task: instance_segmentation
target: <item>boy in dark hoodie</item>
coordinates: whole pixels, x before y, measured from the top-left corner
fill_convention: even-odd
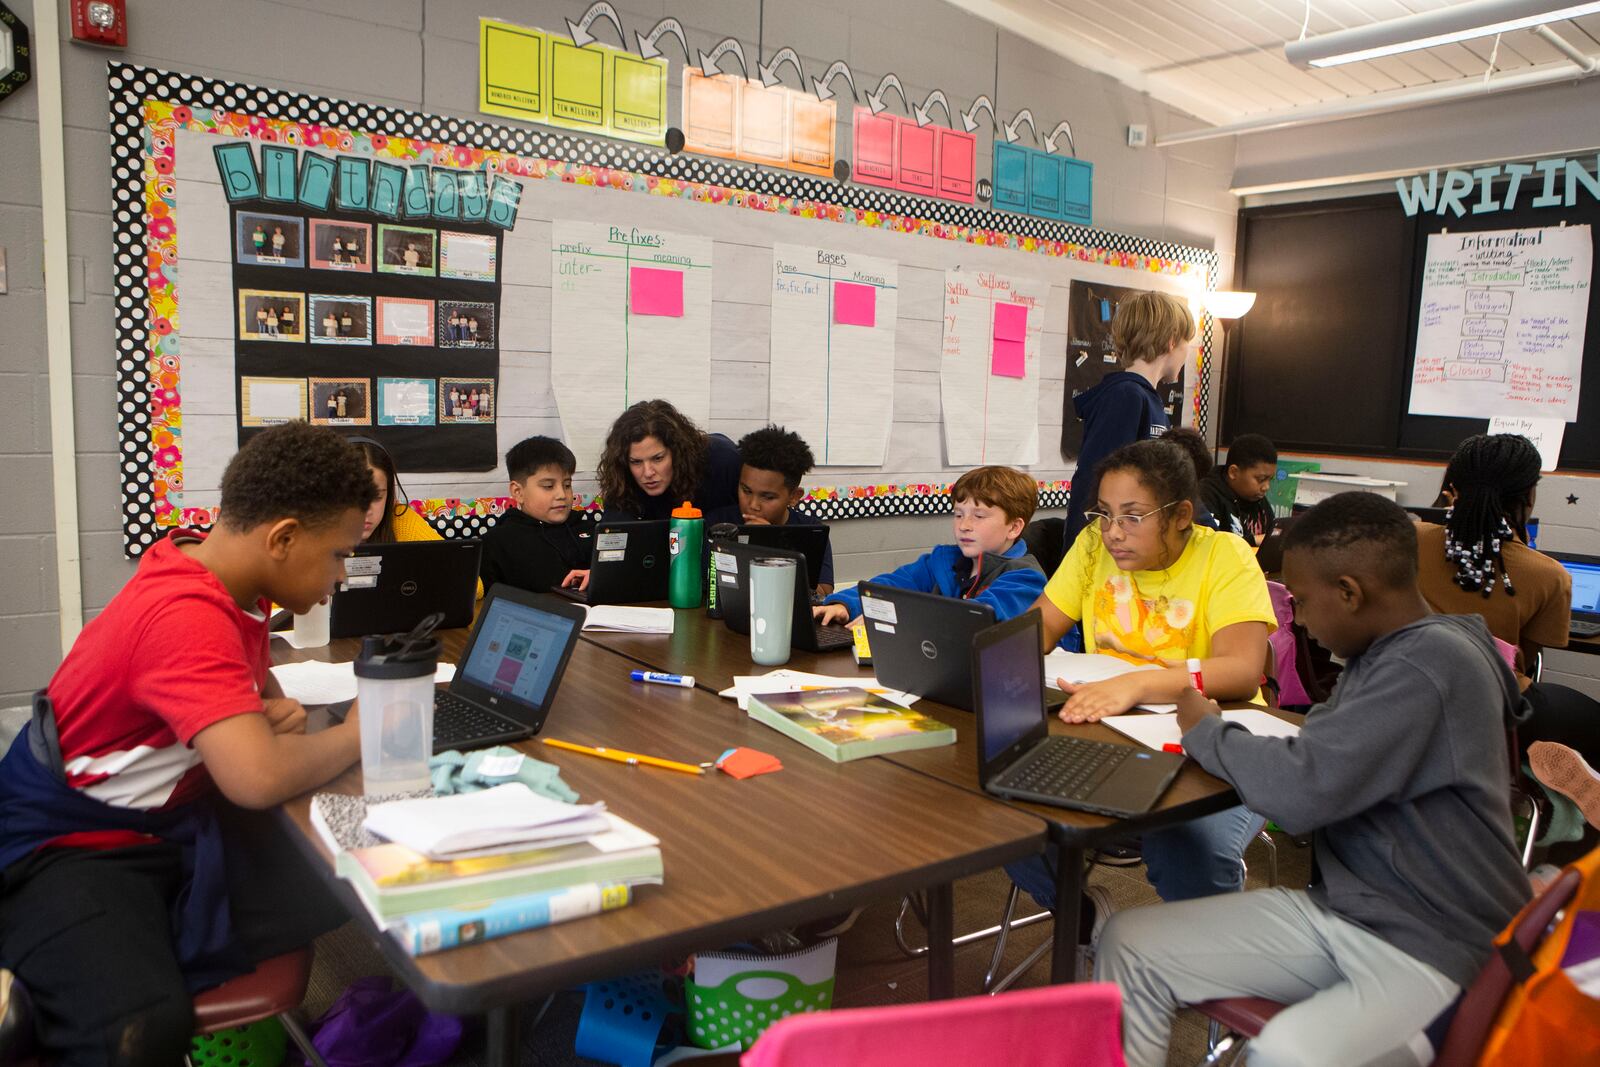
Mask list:
[[[533,436],[511,447],[506,457],[510,493],[516,508],[503,513],[482,540],[481,580],[485,592],[496,582],[540,593],[558,587],[586,588],[589,575],[590,535],[581,522],[571,521],[574,499],[572,480],[576,464],[573,452],[560,441],[543,436]]]
[[[1163,435],[1171,424],[1156,389],[1160,384],[1178,379],[1192,351],[1197,332],[1194,319],[1185,301],[1166,293],[1142,292],[1120,303],[1112,323],[1112,342],[1120,368],[1074,399],[1074,410],[1084,423],[1083,441],[1072,482],[1064,544],[1071,546],[1084,525],[1084,511],[1096,501],[1098,480],[1094,473],[1099,463],[1125,444]]]
[[[1259,546],[1272,531],[1276,519],[1266,497],[1276,476],[1278,457],[1273,441],[1259,434],[1242,434],[1235,438],[1228,449],[1227,462],[1209,471],[1200,484],[1199,493],[1201,502],[1217,521],[1218,528],[1239,535],[1253,546]]]
[[[1368,493],[1344,493],[1328,499],[1303,516],[1285,537],[1284,578],[1296,599],[1296,616],[1318,642],[1348,661],[1330,700],[1311,709],[1297,738],[1258,737],[1222,719],[1216,705],[1191,689],[1180,695],[1177,716],[1187,754],[1236,789],[1245,805],[1294,834],[1312,832],[1319,882],[1311,890],[1267,889],[1126,911],[1112,918],[1100,942],[1096,978],[1118,983],[1124,996],[1124,1052],[1131,1067],[1163,1066],[1175,1008],[1223,997],[1260,997],[1289,1003],[1250,1044],[1250,1063],[1339,1064],[1400,1063],[1428,1025],[1473,980],[1492,952],[1492,940],[1531,895],[1511,827],[1506,726],[1522,706],[1516,682],[1479,617],[1434,615],[1417,588],[1416,529],[1399,505]]]

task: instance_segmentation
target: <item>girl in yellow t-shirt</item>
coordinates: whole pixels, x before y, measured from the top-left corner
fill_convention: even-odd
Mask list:
[[[1174,445],[1158,440],[1137,443],[1117,451],[1102,464],[1097,498],[1085,512],[1089,520],[1035,605],[1043,614],[1047,649],[1054,646],[1076,622],[1083,625],[1085,650],[1168,668],[1161,671],[1141,671],[1082,686],[1061,685],[1071,696],[1059,714],[1067,722],[1092,722],[1146,703],[1171,703],[1190,684],[1186,661],[1200,659],[1207,696],[1221,701],[1255,699],[1275,618],[1263,574],[1242,538],[1193,524],[1196,479],[1190,457]]]
[[[1176,444],[1155,439],[1124,446],[1099,464],[1097,498],[1085,509],[1088,521],[1035,605],[1043,614],[1046,650],[1053,648],[1076,622],[1083,625],[1085,650],[1165,667],[1078,686],[1057,682],[1071,696],[1058,714],[1067,722],[1092,722],[1149,703],[1172,703],[1191,684],[1185,661],[1200,658],[1206,694],[1222,701],[1256,699],[1275,617],[1264,577],[1242,538],[1193,524],[1197,481],[1192,457]],[[1242,854],[1258,823],[1257,817],[1242,806],[1142,835],[1147,875],[1163,900],[1170,902],[1244,888]],[[1054,906],[1054,858],[1047,855],[1007,866],[1014,881],[1048,909]],[[1108,899],[1091,891],[1085,909],[1097,930],[1108,914]]]

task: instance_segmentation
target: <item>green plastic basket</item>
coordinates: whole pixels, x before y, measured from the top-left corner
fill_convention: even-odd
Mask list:
[[[773,971],[752,970],[730,976],[721,986],[701,987],[691,980],[686,983],[686,1025],[691,1041],[700,1048],[722,1048],[736,1041],[747,1050],[767,1027],[779,1019],[792,1014],[825,1010],[831,1006],[834,977],[813,985],[804,984],[792,975]],[[756,996],[741,993],[741,986]]]
[[[190,1057],[195,1067],[278,1067],[284,1062],[288,1041],[287,1033],[281,1022],[273,1017],[242,1027],[223,1030],[209,1035],[197,1036],[192,1039]]]

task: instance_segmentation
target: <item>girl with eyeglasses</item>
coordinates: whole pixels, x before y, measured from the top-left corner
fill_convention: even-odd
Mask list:
[[[1045,652],[1054,647],[1075,623],[1082,623],[1086,650],[1156,667],[1077,687],[1058,679],[1059,689],[1071,695],[1058,714],[1068,723],[1092,722],[1148,704],[1171,704],[1191,684],[1186,660],[1200,659],[1206,694],[1219,701],[1261,701],[1259,687],[1275,617],[1264,577],[1243,539],[1195,523],[1196,464],[1186,447],[1160,439],[1129,444],[1113,453],[1097,468],[1097,498],[1085,512],[1086,524],[1035,605],[1043,615]],[[1244,888],[1242,851],[1253,833],[1254,815],[1238,807],[1143,836],[1143,853],[1150,881],[1164,901],[1174,901]],[[1054,904],[1053,867],[1036,858],[1007,868],[1015,881],[1048,908]],[[1103,922],[1104,902],[1090,899]]]

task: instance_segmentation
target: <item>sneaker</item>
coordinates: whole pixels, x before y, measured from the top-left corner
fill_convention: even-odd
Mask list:
[[[1079,942],[1076,965],[1078,981],[1084,981],[1089,979],[1097,952],[1100,938],[1105,926],[1115,909],[1108,889],[1099,885],[1087,885],[1084,890],[1080,911]]]
[[[10,1064],[20,1062],[32,1051],[34,1044],[34,1026],[30,999],[25,988],[9,969],[0,968],[0,1063]]]
[[[1600,774],[1590,767],[1582,755],[1567,746],[1549,742],[1535,742],[1528,749],[1528,762],[1535,777],[1543,784],[1569,798],[1577,805],[1591,826],[1600,827]]]

